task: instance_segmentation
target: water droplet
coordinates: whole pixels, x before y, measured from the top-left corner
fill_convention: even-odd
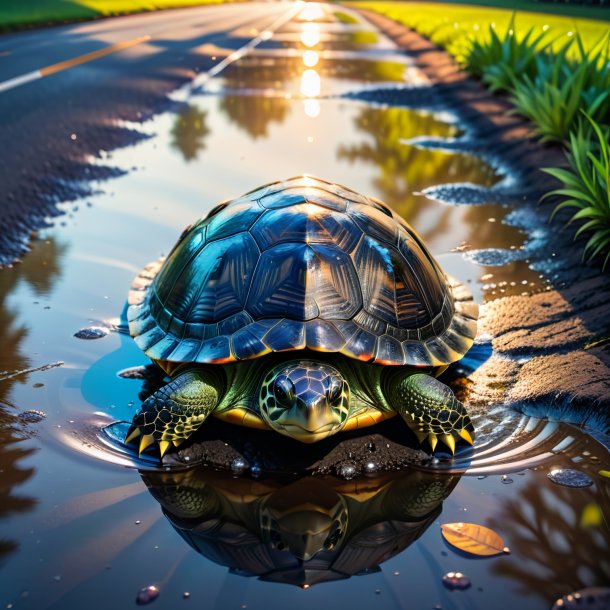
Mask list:
[[[581,471],[573,469],[553,469],[547,476],[551,481],[557,484],[570,487],[587,487],[593,485],[593,480],[588,475]]]
[[[141,605],[145,605],[150,603],[154,601],[160,594],[159,590],[156,586],[152,585],[141,589],[138,593],[136,599],[136,604]]]
[[[566,595],[558,599],[552,607],[552,610],[575,610],[583,608],[590,610],[607,610],[610,606],[610,588],[606,587],[589,587]]]
[[[136,520],[134,523],[137,525],[141,524],[141,520]]]
[[[18,416],[22,421],[29,423],[36,423],[46,418],[46,415],[42,410],[29,409],[20,413]]]
[[[337,470],[337,474],[344,479],[348,480],[352,479],[357,476],[357,470],[356,465],[352,462],[345,462],[339,466]]]
[[[81,339],[88,340],[99,339],[104,337],[109,334],[109,329],[104,327],[96,326],[89,327],[85,327],[74,333],[74,337]]]
[[[61,574],[58,574],[53,577],[53,580],[57,582],[61,581]]]
[[[39,388],[44,387],[44,384],[42,383],[35,383],[31,386],[34,388]]]
[[[376,447],[373,441],[369,441],[367,444],[367,448],[370,452],[374,452],[376,451]]]
[[[379,589],[375,589],[375,593],[376,595],[380,595],[381,594],[381,590]]]
[[[479,480],[482,480],[487,478],[487,475],[480,475],[476,478]]]
[[[248,468],[248,464],[243,458],[239,457],[234,459],[231,463],[231,469],[233,473],[238,476],[244,473]]]
[[[257,478],[261,476],[262,472],[262,467],[258,464],[254,464],[251,468],[251,475],[253,478]]]
[[[378,468],[378,466],[376,462],[370,461],[366,463],[364,467],[365,473],[370,474],[377,472]]]
[[[502,475],[501,478],[501,482],[504,484],[511,484],[514,482],[512,478],[511,478],[507,475]]]
[[[460,572],[447,572],[442,578],[442,582],[448,589],[453,590],[461,590],[469,588],[471,585],[470,579],[466,576]]]
[[[190,597],[190,592],[185,591],[182,596],[184,600],[185,599],[189,599]]]

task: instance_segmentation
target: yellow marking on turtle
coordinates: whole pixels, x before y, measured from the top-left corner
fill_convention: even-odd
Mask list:
[[[346,431],[358,429],[370,426],[384,420],[395,416],[396,412],[389,412],[377,411],[373,413],[366,413],[351,417],[342,429],[342,431]]]
[[[223,421],[230,423],[263,430],[269,430],[269,427],[262,418],[250,411],[241,407],[235,407],[222,412],[212,414],[217,418]]]

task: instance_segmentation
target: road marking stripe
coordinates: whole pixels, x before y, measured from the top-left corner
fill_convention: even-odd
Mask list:
[[[2,82],[0,84],[0,92],[2,92],[38,79],[43,77],[39,69]]]
[[[145,42],[151,39],[151,36],[146,35],[131,40],[111,45],[102,49],[89,53],[39,69],[2,82],[0,84],[0,93],[41,78],[82,64]]]
[[[87,54],[40,69],[42,76],[47,76],[70,68],[102,57],[131,47],[147,41],[151,39],[151,35],[146,35],[131,40],[111,45],[107,47]]]
[[[216,64],[209,70],[200,74],[190,82],[169,94],[170,99],[177,101],[185,101],[194,90],[202,87],[212,78],[216,76],[232,63],[240,59],[262,42],[270,39],[275,31],[291,19],[302,9],[304,2],[297,2],[295,7],[290,9],[285,13],[276,18],[266,27],[260,33],[260,34]]]

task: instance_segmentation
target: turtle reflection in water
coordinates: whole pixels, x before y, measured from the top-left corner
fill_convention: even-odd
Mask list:
[[[442,502],[457,484],[459,476],[444,476],[412,470],[349,482],[330,477],[305,477],[285,485],[271,479],[253,480],[202,469],[191,469],[173,474],[157,472],[143,473],[142,477],[150,492],[161,505],[166,518],[191,547],[216,563],[227,566],[233,573],[301,586],[348,578],[354,575],[379,571],[381,563],[401,552],[421,536],[439,515]]]
[[[128,327],[138,346],[172,378],[170,382],[147,399],[135,416],[125,442],[138,442],[140,453],[157,443],[161,454],[191,436],[210,415],[244,426],[272,430],[307,444],[337,433],[365,427],[397,414],[434,451],[439,438],[453,451],[460,438],[472,444],[472,424],[463,406],[436,376],[466,353],[474,342],[478,309],[466,288],[443,273],[414,230],[381,202],[328,182],[304,176],[268,185],[235,200],[219,204],[206,217],[187,228],[167,258],[147,266],[136,279],[129,296]]]

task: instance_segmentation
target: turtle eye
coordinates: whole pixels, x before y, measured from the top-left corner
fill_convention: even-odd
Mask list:
[[[274,384],[274,395],[278,403],[283,407],[288,408],[292,406],[294,402],[294,395],[295,391],[294,384],[287,377],[279,377]]]
[[[327,392],[327,397],[329,402],[332,403],[336,402],[341,396],[342,384],[337,381],[332,384]]]

